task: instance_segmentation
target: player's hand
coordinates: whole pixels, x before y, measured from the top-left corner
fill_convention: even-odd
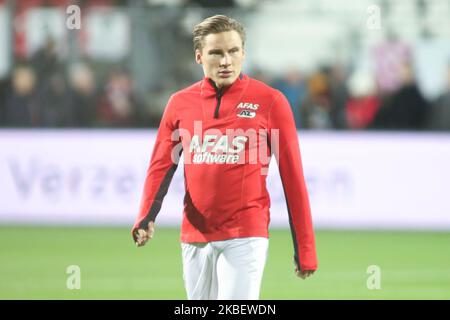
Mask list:
[[[148,225],[148,226],[147,230],[142,229],[138,229],[136,230],[134,235],[135,235],[136,242],[135,242],[138,247],[144,246],[148,240],[152,239],[154,234],[154,222],[152,221],[150,221]]]
[[[304,279],[306,279],[314,274],[315,270],[301,270],[294,261],[295,271],[296,275],[301,278]]]

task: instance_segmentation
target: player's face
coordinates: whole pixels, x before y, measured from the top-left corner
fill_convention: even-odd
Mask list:
[[[214,81],[218,87],[228,86],[234,82],[240,74],[242,67],[242,63],[245,57],[245,53],[242,47],[242,41],[240,35],[234,30],[205,36],[203,40],[203,47],[201,50],[197,49],[195,53],[196,62],[202,65],[205,75]]]

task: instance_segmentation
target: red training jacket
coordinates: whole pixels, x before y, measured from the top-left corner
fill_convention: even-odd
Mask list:
[[[178,157],[184,153],[185,198],[181,235],[181,242],[206,242],[245,237],[268,237],[270,199],[266,187],[266,178],[271,154],[276,156],[286,199],[295,252],[294,257],[296,263],[303,270],[317,270],[315,241],[307,189],[305,184],[296,127],[289,104],[283,94],[261,82],[242,74],[231,86],[218,89],[213,81],[207,77],[191,86],[172,95],[162,117],[145,182],[139,213],[132,232],[139,228],[146,229],[149,222],[154,221],[161,208],[162,202],[178,164]]]

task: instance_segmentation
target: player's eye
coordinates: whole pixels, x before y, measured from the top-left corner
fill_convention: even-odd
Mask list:
[[[220,55],[223,53],[220,51],[210,51],[209,54],[211,55],[218,56],[216,55]]]

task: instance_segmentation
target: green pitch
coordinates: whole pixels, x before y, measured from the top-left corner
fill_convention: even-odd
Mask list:
[[[139,249],[134,246],[128,228],[86,228],[4,227],[0,228],[0,299],[185,299],[182,277],[181,256],[179,242],[179,231],[174,229],[156,229],[155,238],[146,246]],[[261,294],[261,299],[450,299],[450,233],[341,231],[317,231],[317,245],[320,270],[311,278],[305,281],[295,277],[292,262],[292,242],[288,230],[271,230],[269,259],[265,271]],[[66,286],[68,275],[66,271],[69,265],[78,265],[81,271],[81,290],[69,290]],[[367,268],[372,265],[379,266],[381,272],[380,289],[368,290],[367,285],[368,275]]]

